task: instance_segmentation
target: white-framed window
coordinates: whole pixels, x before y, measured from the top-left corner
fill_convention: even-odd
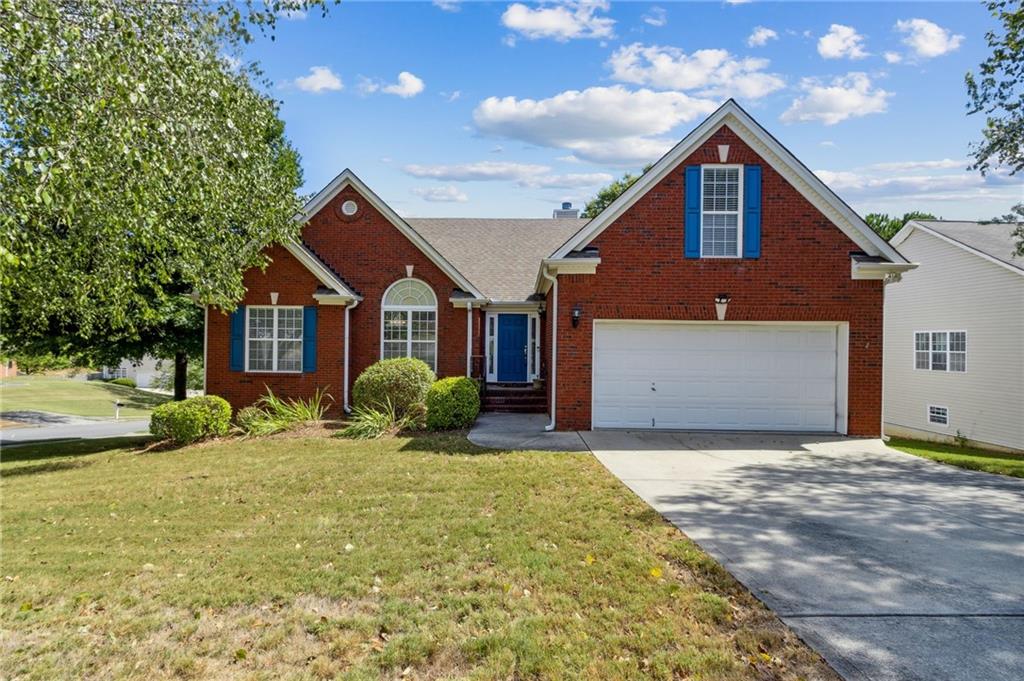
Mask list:
[[[302,372],[303,308],[298,306],[246,306],[246,370],[253,372]]]
[[[701,215],[701,257],[714,257],[737,258],[741,256],[742,224],[743,167],[739,165],[703,165],[702,170]]]
[[[402,279],[391,285],[384,294],[382,305],[382,334],[381,357],[385,359],[401,357],[414,357],[422,360],[436,371],[437,321],[437,301],[433,291],[427,284],[417,279]]]
[[[948,408],[943,406],[929,405],[928,408],[928,421],[933,424],[945,426],[948,425],[949,421]]]
[[[965,331],[917,331],[914,335],[914,369],[925,370],[955,372],[966,372],[966,360],[967,344]]]

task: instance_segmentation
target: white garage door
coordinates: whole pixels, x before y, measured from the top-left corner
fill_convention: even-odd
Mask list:
[[[836,431],[837,330],[835,326],[698,324],[596,322],[594,331],[593,426],[609,428]]]

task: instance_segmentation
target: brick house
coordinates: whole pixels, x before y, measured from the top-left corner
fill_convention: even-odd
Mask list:
[[[232,314],[206,310],[206,390],[224,396],[236,408],[249,404],[269,388],[284,396],[304,396],[323,386],[347,409],[352,382],[361,371],[382,357],[421,357],[441,375],[470,375],[483,380],[491,407],[540,406],[556,429],[634,428],[817,431],[876,437],[881,431],[883,286],[913,267],[731,99],[691,132],[602,213],[587,221],[561,210],[551,219],[417,219],[400,217],[350,171],[344,171],[306,204],[300,241],[271,247],[269,267],[245,273],[246,297]]]

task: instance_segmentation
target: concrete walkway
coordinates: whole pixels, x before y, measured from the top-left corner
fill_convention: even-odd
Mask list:
[[[571,452],[590,451],[577,432],[546,432],[545,427],[549,422],[549,416],[542,414],[484,413],[479,416],[467,438],[476,445],[503,450],[512,450],[567,451]]]
[[[1024,481],[958,469],[890,450],[879,441],[755,434],[636,433],[603,431],[581,434],[601,462],[647,502],[708,551],[848,679],[882,681],[1018,681],[1024,678]]]

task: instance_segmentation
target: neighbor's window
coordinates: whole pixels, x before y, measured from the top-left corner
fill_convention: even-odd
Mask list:
[[[740,209],[741,203],[741,168],[737,166],[719,166],[710,165],[702,167],[702,174],[701,257],[739,257],[741,221]]]
[[[915,332],[915,368],[923,370],[958,372],[966,372],[966,331],[926,331],[924,332]]]
[[[382,340],[382,358],[412,357],[421,359],[436,371],[437,306],[435,294],[424,282],[414,279],[403,279],[392,285],[385,293],[383,301]]]
[[[928,419],[930,423],[941,425],[948,425],[948,407],[935,406],[931,405],[928,408]]]
[[[247,306],[246,344],[247,348],[247,371],[278,372],[302,372],[303,307],[277,307]]]

